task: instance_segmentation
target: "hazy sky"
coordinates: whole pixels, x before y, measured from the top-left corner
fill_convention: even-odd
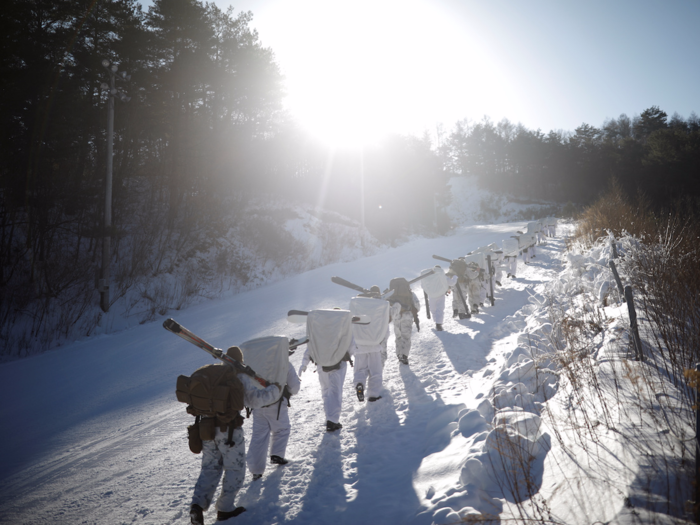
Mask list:
[[[531,129],[572,131],[584,122],[596,126],[625,112],[630,118],[655,104],[670,115],[677,112],[686,119],[692,111],[700,113],[700,1],[696,0],[531,0],[214,0],[223,9],[232,4],[236,12],[251,11],[263,46],[272,48],[287,80],[288,106],[310,129],[332,140],[344,141],[388,131],[420,133],[424,130],[433,132],[440,122],[448,131],[458,119],[481,120],[485,114],[495,122],[505,118]]]

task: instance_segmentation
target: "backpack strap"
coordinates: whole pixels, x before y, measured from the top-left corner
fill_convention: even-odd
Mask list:
[[[277,403],[278,405],[277,416],[277,420],[279,420],[280,411],[281,411],[282,402],[284,398],[282,395]]]
[[[286,399],[287,403],[287,407],[291,407],[290,401],[291,395],[292,397],[291,391],[290,393],[286,384],[283,389],[282,394],[278,402],[277,420],[279,420],[279,417],[283,400]]]
[[[235,446],[235,442],[233,440],[234,425],[233,421],[229,423],[228,428],[228,440],[224,443],[230,447]]]

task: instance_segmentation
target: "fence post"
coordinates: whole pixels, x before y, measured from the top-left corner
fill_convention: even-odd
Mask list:
[[[495,269],[492,264],[491,254],[486,256],[487,261],[487,265],[489,270],[490,296],[489,298],[491,303],[491,307],[495,305],[495,301],[493,283],[495,273]]]
[[[625,291],[622,284],[615,264],[613,260],[609,260],[609,265],[611,269],[617,285],[619,292],[622,296],[622,302],[626,302]]]
[[[631,328],[633,336],[635,349],[635,359],[639,361],[643,361],[642,345],[638,330],[637,319],[632,292],[631,286],[625,286],[624,291],[625,297],[627,301]]]
[[[617,249],[616,247],[616,243],[614,237],[611,237],[610,240],[611,241],[612,255],[613,259],[617,259],[618,257]]]

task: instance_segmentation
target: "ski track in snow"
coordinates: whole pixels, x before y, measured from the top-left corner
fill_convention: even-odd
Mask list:
[[[6,422],[0,461],[0,523],[189,523],[188,508],[201,457],[188,452],[185,428],[192,421],[174,395],[175,378],[211,361],[203,352],[161,329],[162,320],[114,335],[95,338],[0,367],[0,395],[19,401],[0,410],[0,417]],[[311,369],[303,373],[301,392],[291,400],[292,433],[287,451],[289,466],[268,468],[262,480],[252,483],[249,472],[236,502],[249,510],[230,523],[290,523],[307,524],[410,523],[427,507],[433,494],[449,491],[449,486],[433,486],[452,478],[459,485],[459,471],[450,460],[431,478],[420,468],[425,457],[445,458],[469,445],[468,439],[455,439],[461,409],[474,409],[490,392],[526,323],[520,311],[534,293],[561,271],[562,234],[538,249],[538,255],[528,267],[519,262],[517,279],[505,279],[496,292],[496,303],[466,321],[451,318],[451,298],[447,298],[444,332],[437,332],[422,303],[420,333],[414,329],[409,367],[399,364],[393,352],[393,329],[389,342],[382,400],[359,404],[353,390],[352,367],[347,371],[340,432],[327,433],[317,377]],[[334,274],[367,287],[377,283],[384,289],[392,276],[412,278],[436,263],[431,254],[455,257],[492,242],[499,243],[524,224],[463,227],[450,237],[416,240],[385,253],[357,261],[320,268],[273,285],[170,315],[215,346],[223,347],[263,335],[283,334],[293,338],[304,334],[304,328],[286,323],[286,310],[347,307],[353,292],[329,282]],[[205,523],[215,522],[214,508],[205,513]],[[303,350],[299,350],[290,360],[298,368]],[[245,422],[247,442],[251,423]],[[21,434],[8,436],[9,427]],[[440,469],[439,460],[431,468]]]

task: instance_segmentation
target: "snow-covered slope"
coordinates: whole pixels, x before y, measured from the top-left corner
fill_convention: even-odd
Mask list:
[[[658,515],[635,512],[652,485],[641,483],[654,462],[625,447],[624,428],[645,418],[611,402],[617,431],[603,416],[592,422],[592,408],[583,416],[572,395],[570,379],[547,353],[547,345],[557,340],[561,324],[552,323],[552,305],[565,312],[575,303],[582,287],[601,283],[598,259],[566,258],[563,238],[570,225],[540,248],[535,259],[497,289],[495,305],[466,321],[446,317],[444,333],[436,331],[421,309],[421,332],[414,332],[410,366],[398,365],[390,338],[383,398],[375,403],[359,403],[347,378],[340,432],[327,433],[317,377],[309,370],[303,376],[301,393],[291,399],[292,434],[287,453],[289,466],[268,468],[263,479],[252,483],[249,473],[236,503],[249,509],[230,523],[270,524],[445,523],[489,517],[543,520],[558,523],[626,522],[636,516],[651,524]],[[0,365],[1,420],[5,422],[0,453],[0,521],[5,523],[189,523],[188,508],[201,458],[188,451],[185,428],[191,419],[174,397],[175,378],[211,361],[208,355],[164,330],[160,320],[122,332],[75,343],[56,351]],[[305,328],[287,323],[287,310],[346,307],[353,292],[329,281],[334,274],[365,286],[386,286],[393,276],[414,277],[435,263],[432,254],[453,258],[490,243],[500,241],[525,225],[523,223],[461,227],[450,237],[416,240],[370,257],[318,268],[255,290],[194,306],[175,315],[177,320],[219,348],[264,335],[302,336]],[[625,311],[611,299],[592,365],[608,373],[624,362]],[[666,455],[671,462],[687,452],[671,432],[664,433],[676,448]],[[634,393],[619,374],[613,379],[623,390],[616,402],[621,404]],[[649,441],[664,429],[648,426]],[[205,514],[206,523],[214,523],[215,511]],[[529,468],[517,475],[520,461]],[[300,351],[290,359],[299,366]]]
[[[449,183],[451,200],[446,210],[448,215],[453,223],[462,225],[503,223],[508,222],[539,219],[548,216],[560,216],[561,205],[553,202],[535,202],[528,199],[523,199],[518,202],[511,196],[496,193],[477,187],[477,177],[469,176],[451,177]]]

